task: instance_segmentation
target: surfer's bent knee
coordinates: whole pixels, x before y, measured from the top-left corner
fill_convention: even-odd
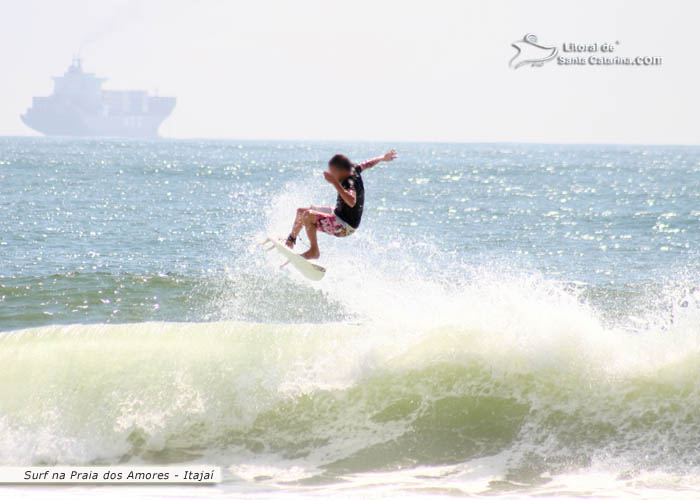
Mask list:
[[[302,222],[306,225],[315,225],[316,223],[316,216],[310,212],[312,211],[310,210],[306,210],[303,214],[302,218]]]

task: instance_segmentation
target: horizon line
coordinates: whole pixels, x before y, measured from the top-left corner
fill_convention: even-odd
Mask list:
[[[680,142],[676,143],[615,142],[579,142],[555,141],[550,142],[507,140],[468,141],[442,140],[368,139],[341,139],[335,138],[331,139],[315,138],[246,138],[224,137],[132,137],[106,136],[67,136],[21,135],[0,135],[0,138],[39,139],[50,140],[54,139],[65,140],[105,140],[150,141],[222,141],[255,142],[304,142],[327,143],[386,143],[409,144],[498,144],[528,145],[575,146],[657,146],[699,147],[700,143],[695,144]]]

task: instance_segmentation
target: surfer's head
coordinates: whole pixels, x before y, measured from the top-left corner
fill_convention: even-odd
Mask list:
[[[353,165],[351,161],[344,155],[340,154],[335,154],[329,161],[329,169],[332,174],[337,178],[341,180],[347,177],[350,173]]]

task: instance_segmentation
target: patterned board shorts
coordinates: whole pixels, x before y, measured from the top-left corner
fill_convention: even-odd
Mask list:
[[[334,214],[333,207],[328,207],[310,206],[311,210],[320,212],[324,215],[317,215],[316,226],[319,231],[338,237],[343,237],[348,236],[353,233],[355,229]]]

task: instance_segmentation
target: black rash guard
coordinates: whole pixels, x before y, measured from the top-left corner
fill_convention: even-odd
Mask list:
[[[364,188],[361,176],[362,165],[354,165],[351,170],[351,174],[348,178],[341,182],[341,186],[347,190],[354,190],[356,198],[355,206],[351,207],[338,194],[336,207],[334,211],[335,215],[356,230],[359,227],[362,215],[364,202]]]

